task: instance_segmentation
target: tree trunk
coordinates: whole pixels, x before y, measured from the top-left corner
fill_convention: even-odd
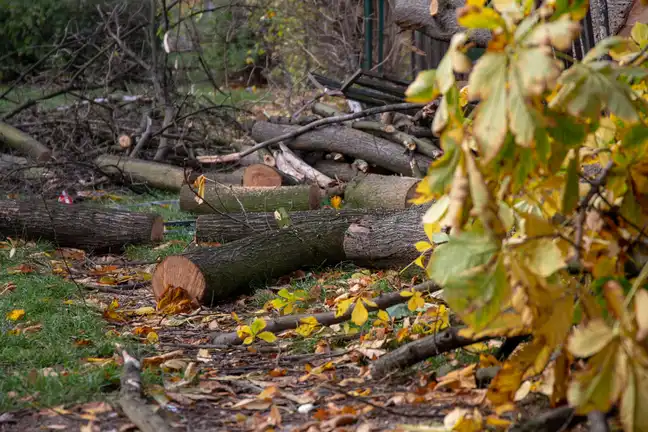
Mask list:
[[[236,213],[200,215],[196,221],[196,241],[200,243],[211,242],[225,243],[234,241],[266,231],[270,231],[280,229],[273,213],[269,211],[264,213]],[[386,216],[394,213],[387,210],[376,210],[370,211],[362,209],[358,210],[345,210],[323,209],[314,211],[302,211],[292,212],[288,214],[291,224],[296,225],[304,224],[317,225],[342,219],[349,220],[355,220],[367,215]]]
[[[140,213],[94,208],[82,205],[69,205],[57,203],[45,203],[39,200],[24,201],[6,200],[0,202],[0,234],[32,240],[44,239],[53,242],[56,246],[78,248],[88,250],[118,250],[129,244],[146,244],[159,242],[163,239],[164,229],[163,219],[156,214]]]
[[[395,213],[386,217],[372,216],[366,216],[350,225],[345,235],[344,242],[344,248],[347,259],[357,265],[375,268],[390,268],[407,266],[420,255],[414,246],[417,241],[429,241],[423,229],[422,218],[426,211],[428,206],[417,206],[404,211]]]
[[[315,169],[332,178],[340,180],[344,182],[349,182],[360,172],[354,165],[332,160],[320,160],[313,165]]]
[[[419,179],[410,177],[392,176],[386,176],[374,174],[359,174],[345,187],[345,200],[347,204],[355,208],[378,208],[401,209],[409,208],[412,204],[408,201],[415,196],[416,189]]]
[[[196,194],[193,192],[194,188],[187,185],[183,186],[180,193],[180,208],[185,211],[201,214],[217,213],[248,212],[259,212],[274,211],[281,207],[289,211],[310,210],[319,208],[321,199],[319,188],[315,185],[308,185],[273,187],[251,187],[229,186],[207,183],[205,185],[204,202],[198,203]]]
[[[155,295],[158,299],[168,286],[180,287],[186,290],[192,298],[205,305],[211,305],[248,292],[256,284],[264,284],[273,279],[304,267],[327,265],[333,265],[345,259],[342,244],[344,233],[350,222],[345,218],[324,223],[301,225],[274,231],[263,232],[256,235],[217,247],[207,247],[182,255],[169,256],[159,264],[153,274],[152,287]]]
[[[129,158],[120,156],[108,155],[103,155],[95,158],[95,163],[101,171],[112,176],[135,183],[146,183],[149,187],[171,191],[179,191],[185,182],[185,170],[179,167],[162,163]],[[197,175],[189,170],[186,174],[190,182],[196,179]]]
[[[6,145],[15,149],[39,162],[44,162],[50,160],[51,156],[51,151],[44,145],[27,134],[5,123],[0,122],[0,142],[2,142]]]
[[[285,142],[288,147],[295,150],[338,152],[354,157],[385,168],[397,173],[408,175],[412,173],[409,161],[409,156],[405,154],[402,147],[395,143],[354,129],[340,126],[328,126],[323,128],[310,131]],[[252,130],[252,137],[259,143],[294,131],[298,128],[294,126],[272,124],[268,122],[257,121]],[[422,172],[426,171],[433,159],[416,153],[414,158]]]

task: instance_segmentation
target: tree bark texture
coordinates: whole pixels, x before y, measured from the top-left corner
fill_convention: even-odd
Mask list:
[[[359,174],[350,182],[346,185],[345,192],[345,200],[347,204],[355,208],[379,208],[402,209],[408,208],[412,205],[408,201],[415,196],[416,189],[419,179],[411,177],[392,176],[388,176],[373,174]]]
[[[428,206],[417,206],[404,211],[395,213],[386,217],[366,216],[350,225],[344,236],[344,248],[347,259],[360,266],[365,266],[373,268],[386,268],[403,267],[408,265],[421,254],[415,249],[415,243],[419,241],[429,241],[423,227],[422,218]]]
[[[87,250],[118,250],[129,244],[147,244],[159,242],[163,239],[164,230],[163,219],[156,214],[140,213],[94,208],[82,205],[69,205],[57,203],[45,203],[39,200],[28,201],[24,200],[0,200],[0,234],[12,237],[19,237],[28,240],[44,239],[53,242],[56,246],[77,248]]]
[[[95,165],[103,172],[109,175],[134,183],[144,183],[153,188],[171,191],[179,191],[185,182],[185,170],[179,167],[167,164],[124,157],[111,155],[103,155],[95,158]],[[198,176],[190,171],[186,174],[191,182]]]
[[[337,179],[344,182],[349,182],[360,172],[354,165],[346,163],[334,161],[335,160],[322,160],[314,163],[314,168],[320,172],[334,179]]]
[[[227,243],[251,236],[261,232],[278,230],[279,228],[273,212],[264,212],[262,213],[235,213],[200,215],[196,221],[196,241],[200,243],[210,242]],[[318,225],[339,220],[357,220],[367,215],[386,216],[393,214],[390,210],[375,210],[371,211],[363,209],[351,210],[322,209],[313,211],[300,211],[288,213],[292,225],[299,225],[303,224]]]
[[[209,183],[205,184],[204,202],[200,203],[196,200],[196,195],[193,191],[193,186],[187,185],[183,186],[180,193],[180,207],[183,211],[187,211],[199,214],[243,212],[261,212],[274,211],[281,207],[288,211],[309,210],[320,208],[321,197],[319,188],[315,185],[284,186],[278,187],[254,187],[228,186]]]
[[[288,147],[294,150],[338,152],[363,160],[401,174],[410,175],[412,171],[409,161],[409,157],[401,146],[392,142],[354,129],[336,125],[310,131],[285,142]],[[252,130],[252,137],[259,143],[294,131],[299,128],[294,126],[278,125],[263,121],[257,121]],[[422,172],[426,172],[433,159],[417,153],[414,158]]]
[[[152,286],[155,295],[158,299],[169,286],[180,287],[186,290],[192,298],[204,305],[211,305],[249,292],[254,285],[259,285],[303,267],[326,265],[333,265],[345,259],[342,244],[344,233],[350,222],[346,218],[324,223],[300,225],[279,230],[263,232],[243,239],[216,247],[207,247],[182,255],[169,256],[158,265],[153,275]]]

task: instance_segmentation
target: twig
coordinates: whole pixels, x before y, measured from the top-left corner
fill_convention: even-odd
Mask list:
[[[301,135],[320,126],[352,120],[390,111],[402,111],[411,109],[422,108],[425,104],[403,103],[371,108],[354,113],[321,119],[301,127],[293,131],[273,138],[260,143],[241,152],[222,156],[207,156],[197,157],[198,161],[205,163],[215,163],[236,162],[245,156],[279,142],[291,139]]]
[[[131,158],[135,158],[138,154],[150,140],[152,135],[152,121],[150,117],[145,114],[144,119],[145,125],[143,133],[138,140],[135,146],[129,156]]]

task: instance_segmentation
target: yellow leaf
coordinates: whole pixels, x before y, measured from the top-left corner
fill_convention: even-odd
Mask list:
[[[404,290],[400,292],[400,295],[403,297],[410,297],[414,295],[414,292],[405,290]]]
[[[254,335],[258,333],[264,328],[266,327],[266,323],[264,319],[260,318],[259,318],[254,319],[254,320],[250,326],[251,333]]]
[[[252,343],[254,339],[254,337],[253,336],[249,336],[244,339],[243,344],[248,345]]]
[[[457,10],[457,20],[459,25],[467,28],[480,29],[485,29],[494,30],[500,28],[505,27],[505,23],[503,19],[494,9],[467,4],[466,6],[462,7]]]
[[[153,307],[141,307],[137,309],[133,312],[137,315],[145,315],[154,314],[155,312],[155,308]]]
[[[368,317],[368,312],[365,307],[363,302],[359,298],[353,310],[351,320],[352,318],[353,323],[359,326],[363,325],[367,321]]]
[[[157,343],[159,340],[158,334],[153,331],[152,331],[147,334],[146,338],[148,342],[148,343],[153,344]]]
[[[592,356],[601,350],[614,339],[615,335],[611,328],[601,319],[590,320],[587,325],[581,326],[576,328],[568,341],[568,350],[575,356],[585,358]]]
[[[424,241],[420,241],[416,243],[415,244],[415,248],[420,252],[425,252],[431,249],[433,245],[428,242]]]
[[[345,314],[353,302],[353,298],[349,299],[346,299],[338,303],[336,309],[336,317],[339,317]]]
[[[648,335],[648,291],[644,289],[641,289],[636,292],[634,299],[635,304],[635,311],[637,326],[637,331],[636,340],[639,342],[645,340]]]
[[[408,87],[405,93],[406,99],[408,102],[419,103],[427,103],[432,101],[438,97],[440,93],[436,85],[436,70],[427,70],[419,73],[416,78]]]
[[[331,206],[335,209],[340,209],[342,206],[342,198],[339,196],[332,196],[330,200]]]
[[[25,309],[15,309],[7,313],[6,317],[8,320],[15,321],[19,320],[24,317],[25,313]]]
[[[257,335],[258,338],[263,340],[269,343],[275,342],[277,338],[275,334],[271,333],[272,332],[264,331],[266,332],[262,332]]]
[[[390,320],[388,313],[384,310],[379,310],[377,314],[377,317],[381,320],[386,322]]]

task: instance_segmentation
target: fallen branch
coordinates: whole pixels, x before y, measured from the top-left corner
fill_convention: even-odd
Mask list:
[[[175,191],[180,191],[181,188],[185,181],[185,173],[183,169],[179,167],[163,163],[133,159],[121,156],[105,155],[95,158],[95,164],[104,174],[134,183],[145,183],[150,187],[164,190]],[[198,176],[192,172],[189,176],[191,182]]]
[[[8,124],[0,122],[0,142],[2,142],[6,145],[15,149],[39,162],[44,162],[50,160],[51,156],[51,151],[44,145],[27,134],[19,130]]]
[[[562,406],[540,414],[535,416],[530,420],[520,424],[512,426],[508,431],[515,432],[553,432],[566,430],[575,418],[575,409],[569,406]]]
[[[118,345],[117,350],[123,358],[123,368],[120,381],[121,382],[120,395],[118,402],[120,406],[129,419],[143,432],[172,432],[172,429],[162,417],[150,408],[142,397],[141,366],[139,361]]]
[[[198,201],[191,185],[184,184],[180,192],[180,208],[184,211],[202,214],[221,212],[225,213],[240,212],[259,212],[274,211],[281,207],[290,211],[319,209],[321,197],[319,188],[315,185],[282,186],[278,187],[252,187],[230,186],[211,183],[206,183],[202,202]]]
[[[355,208],[378,208],[401,209],[409,208],[412,204],[409,201],[416,195],[416,187],[420,180],[412,177],[392,176],[386,176],[374,174],[359,174],[350,182],[346,185],[345,192],[345,200],[347,204]]]
[[[339,181],[348,182],[352,180],[360,171],[356,165],[340,162],[333,160],[322,160],[315,163],[313,167],[320,172]]]
[[[163,239],[164,229],[163,219],[156,214],[128,212],[126,211],[94,208],[83,205],[71,205],[56,203],[47,203],[37,200],[0,200],[0,234],[30,240],[41,239],[51,241],[58,247],[72,247],[87,250],[99,250],[122,249],[125,245],[158,243]]]
[[[409,157],[400,145],[388,140],[350,128],[339,126],[330,126],[301,134],[293,139],[284,141],[289,149],[304,151],[317,151],[329,153],[338,152],[354,158],[358,158],[396,173],[407,175],[411,172]],[[296,131],[301,129],[292,126],[271,124],[267,122],[257,121],[252,129],[252,137],[257,141],[261,141],[285,136],[287,131]],[[423,171],[427,170],[433,159],[420,154],[414,154],[414,160]]]
[[[283,143],[279,143],[280,151],[283,155],[284,160],[293,167],[295,171],[303,175],[304,178],[316,184],[322,188],[328,187],[335,183],[335,180],[316,170],[301,159],[287,147]],[[277,153],[274,153],[275,159],[277,158]]]
[[[278,230],[279,226],[274,214],[269,212],[257,213],[240,213],[225,215],[216,214],[202,215],[197,218],[195,240],[200,243],[211,242],[226,243],[238,240],[266,231]],[[384,217],[394,212],[384,210],[375,210],[371,211],[366,209],[348,210],[323,209],[312,211],[300,211],[287,213],[292,225],[306,224],[317,225],[340,219],[357,219],[369,215],[380,215]],[[246,221],[245,225],[238,221]]]
[[[335,116],[319,120],[298,128],[290,132],[272,138],[262,142],[244,151],[224,156],[210,156],[198,157],[199,161],[205,163],[214,163],[235,162],[247,155],[274,144],[291,139],[322,126],[352,120],[390,111],[398,111],[422,108],[424,104],[402,103],[371,108],[362,111],[341,116]]]
[[[407,149],[411,151],[417,151],[422,154],[435,159],[439,158],[444,152],[430,141],[396,130],[393,125],[386,125],[378,122],[362,121],[352,123],[352,128],[368,132],[375,132],[381,137],[402,145]]]
[[[386,376],[391,371],[408,367],[426,359],[432,357],[488,339],[490,337],[474,338],[466,338],[459,335],[459,328],[451,327],[437,333],[406,344],[384,355],[372,363],[371,368],[371,374],[373,379],[380,379]]]
[[[245,166],[258,163],[262,163],[271,166],[276,166],[276,163],[270,151],[266,148],[261,149],[257,152],[252,153],[238,160],[238,163]],[[238,152],[242,152],[252,147],[252,145],[248,145],[241,140],[234,140],[230,145]],[[202,162],[201,157],[197,159]]]
[[[274,333],[278,333],[282,331],[294,329],[302,324],[301,320],[308,317],[314,317],[320,325],[327,326],[341,323],[350,320],[355,306],[351,306],[346,313],[340,316],[336,316],[335,311],[331,312],[325,312],[314,314],[307,314],[293,315],[281,317],[274,320],[266,320],[267,326],[263,329]],[[374,299],[376,307],[366,304],[364,305],[368,311],[384,310],[395,305],[404,303],[408,301],[409,297],[400,296],[400,292],[394,292],[382,295]],[[220,345],[237,345],[243,343],[235,331],[230,333],[218,334],[213,337],[212,343]],[[432,281],[427,281],[410,288],[415,291],[432,293],[442,289]]]

